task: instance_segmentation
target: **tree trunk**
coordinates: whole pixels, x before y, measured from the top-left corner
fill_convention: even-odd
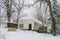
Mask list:
[[[7,14],[8,22],[10,23],[11,13],[12,1],[13,0],[6,0],[6,9],[7,7],[6,11],[7,9]],[[10,25],[9,23],[9,28],[10,26]],[[8,24],[7,23],[7,25],[8,25]]]
[[[55,19],[54,19],[51,7],[51,3],[50,0],[48,0],[48,2],[50,13],[52,20],[52,32],[54,36],[56,35],[55,26]]]
[[[7,12],[8,22],[10,22],[11,13],[12,1],[13,0],[6,0],[6,6],[7,10],[6,8]],[[10,3],[10,4],[9,5],[9,3]]]
[[[20,10],[18,10],[17,22],[17,26],[19,30],[19,20]]]

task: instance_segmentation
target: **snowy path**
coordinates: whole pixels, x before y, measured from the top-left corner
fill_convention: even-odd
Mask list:
[[[7,32],[6,39],[4,40],[60,40],[60,36],[53,36],[49,34],[38,33],[33,31],[28,31],[18,30],[20,31],[12,32]]]

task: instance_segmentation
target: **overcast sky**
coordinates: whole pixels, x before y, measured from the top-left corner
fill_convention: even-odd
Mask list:
[[[56,0],[58,1],[59,4],[60,2],[60,0]]]

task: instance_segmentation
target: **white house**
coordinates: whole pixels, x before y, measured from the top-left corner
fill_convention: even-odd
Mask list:
[[[38,30],[38,29],[42,24],[43,23],[39,21],[35,18],[27,16],[20,18],[19,21],[19,29],[25,29],[34,30]]]

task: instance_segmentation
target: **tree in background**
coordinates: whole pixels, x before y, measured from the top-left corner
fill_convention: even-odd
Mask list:
[[[50,16],[48,16],[49,15],[49,9],[47,4],[45,0],[43,1],[43,0],[36,0],[35,4],[37,5],[37,7],[35,7],[37,11],[36,15],[35,15],[35,18],[37,18],[39,21],[42,21],[43,24],[47,24],[47,21],[48,21],[48,17],[50,17]],[[38,4],[39,3],[39,4]],[[38,6],[39,5],[39,6]]]
[[[56,11],[56,0],[53,0],[54,1],[52,6],[51,0],[40,0],[40,1],[45,1],[48,5],[49,6],[50,16],[51,16],[51,21],[52,21],[52,30],[51,30],[53,35],[56,35],[56,31],[55,31],[55,28],[56,26],[55,25],[56,24],[55,17],[54,17],[55,15],[54,14],[56,14],[57,11]],[[53,9],[55,9],[53,10]],[[52,7],[53,6],[53,7]],[[44,15],[44,14],[43,15]]]
[[[21,16],[25,16],[26,15],[19,16],[22,14],[20,13],[24,6],[24,0],[17,0],[18,2],[18,3],[14,0],[13,0],[13,4],[14,6],[17,10],[17,19],[18,29],[19,27],[19,18],[23,17]]]
[[[9,20],[8,21],[10,24],[11,13],[12,13],[11,10],[12,4],[12,0],[2,0],[0,1],[2,10],[4,13],[1,14],[4,14],[6,19],[4,19],[5,21]],[[4,8],[4,12],[3,10]],[[4,16],[3,15],[3,17],[4,17]]]
[[[59,30],[60,26],[59,27],[60,23],[60,21],[59,17],[60,19],[59,7],[57,3],[57,0],[52,0],[52,8],[53,14],[55,21],[55,31],[57,32]]]
[[[12,0],[6,0],[5,5],[6,3],[6,8],[7,14],[8,22],[10,22],[11,12],[12,14],[11,10],[12,4]]]
[[[53,14],[51,2],[52,1],[48,0],[48,3],[50,12],[52,23],[52,32],[54,36],[56,35],[55,26],[55,20]]]

